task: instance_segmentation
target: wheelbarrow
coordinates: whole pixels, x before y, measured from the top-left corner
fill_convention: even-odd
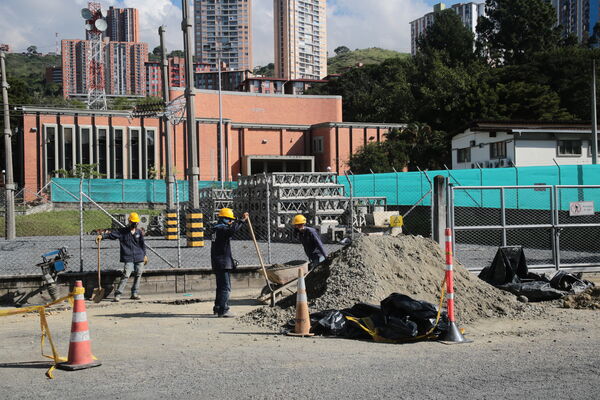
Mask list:
[[[294,286],[297,282],[298,278],[298,269],[302,269],[305,277],[309,274],[308,261],[300,260],[295,260],[282,264],[275,264],[269,267],[265,268],[265,273],[270,283],[264,287],[258,300],[263,303],[276,302],[283,297],[284,291],[290,289],[290,294],[294,292]]]

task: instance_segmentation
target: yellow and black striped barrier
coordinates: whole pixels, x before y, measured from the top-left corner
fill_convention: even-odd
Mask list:
[[[194,209],[189,209],[186,215],[186,229],[187,247],[204,247],[204,232],[203,215],[200,210]]]
[[[167,240],[177,240],[178,238],[179,224],[177,216],[177,210],[173,209],[167,209],[165,212],[165,238]]]

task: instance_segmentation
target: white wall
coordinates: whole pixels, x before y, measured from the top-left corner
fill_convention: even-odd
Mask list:
[[[591,164],[592,157],[590,156],[591,150],[589,148],[591,140],[582,140],[582,154],[578,156],[563,156],[558,154],[557,144],[558,139],[552,140],[518,140],[516,151],[516,166],[540,166],[555,165],[554,160],[560,165],[570,165]]]
[[[511,161],[515,158],[513,135],[505,132],[497,132],[495,137],[490,137],[489,132],[479,132],[467,130],[463,133],[454,136],[452,140],[452,169],[470,169],[472,164],[477,168],[476,164],[479,163],[482,167],[486,167],[486,162],[496,162],[499,160],[490,160],[490,143],[503,142],[507,142],[506,149],[506,159]],[[464,163],[457,163],[457,149],[471,148],[471,161]],[[471,141],[475,141],[475,146],[471,146]],[[511,164],[506,160],[505,164]]]

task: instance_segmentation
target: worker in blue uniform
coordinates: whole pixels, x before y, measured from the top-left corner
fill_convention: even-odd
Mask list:
[[[303,215],[299,214],[294,217],[292,221],[295,231],[303,246],[305,253],[309,260],[311,269],[315,267],[325,260],[327,253],[325,249],[320,236],[316,229],[306,225],[307,220]]]
[[[211,265],[216,277],[216,293],[213,313],[219,317],[236,317],[230,310],[228,304],[231,291],[230,272],[237,267],[232,255],[231,246],[231,238],[244,225],[248,218],[248,212],[244,213],[242,219],[236,219],[233,212],[230,208],[222,208],[218,214],[218,219],[213,227],[214,233],[213,240],[211,244]]]

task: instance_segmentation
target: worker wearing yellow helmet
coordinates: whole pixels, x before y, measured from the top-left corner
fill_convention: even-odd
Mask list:
[[[131,212],[128,218],[128,225],[117,230],[113,231],[107,231],[97,236],[96,243],[104,239],[119,240],[120,244],[120,261],[124,263],[124,267],[119,285],[115,292],[114,302],[119,302],[127,284],[129,278],[134,272],[134,279],[131,291],[131,299],[136,300],[140,300],[139,292],[140,280],[143,272],[143,268],[147,261],[143,231],[137,227],[141,217],[135,212]]]
[[[233,258],[231,250],[231,238],[244,224],[248,218],[248,212],[244,213],[242,219],[236,219],[233,210],[229,208],[223,208],[219,211],[217,221],[213,226],[213,239],[211,245],[211,265],[216,277],[216,293],[213,313],[219,317],[236,317],[230,310],[228,302],[231,291],[230,275],[230,271],[236,268],[236,263]]]
[[[311,268],[313,268],[325,260],[327,253],[325,249],[320,236],[316,229],[311,227],[307,226],[307,220],[302,214],[298,214],[292,219],[292,223],[295,233],[301,241],[306,255],[309,259]]]

